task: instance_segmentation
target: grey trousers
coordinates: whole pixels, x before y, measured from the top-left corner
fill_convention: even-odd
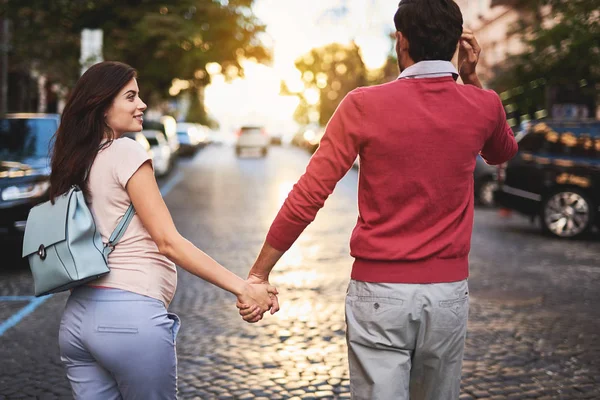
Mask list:
[[[130,292],[116,289],[84,287],[75,288],[67,302],[60,325],[59,342],[61,359],[66,368],[67,376],[72,388],[74,398],[78,400],[166,400],[177,399],[177,366],[175,346],[175,340],[180,323],[177,315],[169,314],[161,301]]]
[[[433,284],[402,284],[370,283],[352,280],[349,285],[346,301],[347,340],[348,346],[352,400],[455,400],[459,398],[463,352],[466,333],[469,306],[467,281]]]

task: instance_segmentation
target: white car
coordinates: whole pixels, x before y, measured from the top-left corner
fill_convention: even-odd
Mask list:
[[[198,129],[196,124],[190,123],[177,123],[177,137],[180,144],[180,154],[183,156],[190,156],[194,155],[199,146],[198,133]]]
[[[146,138],[149,144],[153,154],[153,162],[156,176],[165,176],[169,171],[171,164],[171,160],[172,154],[171,149],[163,133],[157,130],[143,130],[142,133]]]
[[[143,125],[145,129],[150,130],[159,130],[164,134],[167,141],[170,147],[172,156],[171,161],[171,167],[173,167],[176,160],[176,155],[178,154],[180,145],[177,135],[177,125],[176,121],[173,117],[169,116],[163,116],[158,120],[152,120],[144,121]]]
[[[267,155],[270,142],[270,138],[266,132],[265,129],[259,126],[243,126],[236,132],[237,140],[235,145],[236,155],[240,156],[244,149],[255,149],[260,150],[261,154],[263,157]]]

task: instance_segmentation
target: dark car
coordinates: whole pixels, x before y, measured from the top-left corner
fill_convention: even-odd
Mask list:
[[[534,219],[539,217],[543,230],[558,237],[576,237],[586,233],[595,225],[600,224],[598,214],[600,203],[600,121],[570,122],[546,120],[532,122],[519,141],[519,152],[512,160],[500,167],[499,174],[499,189],[496,193],[496,200],[502,207],[509,208],[530,216]]]
[[[7,114],[0,118],[0,236],[2,240],[17,239],[22,239],[29,210],[34,206],[48,199],[49,179],[50,172],[49,159],[49,148],[52,137],[58,128],[60,119],[59,115],[53,114]]]

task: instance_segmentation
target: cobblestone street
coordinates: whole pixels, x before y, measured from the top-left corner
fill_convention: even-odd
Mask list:
[[[281,311],[253,325],[244,323],[238,316],[234,297],[179,269],[178,290],[169,310],[183,319],[177,343],[179,362],[179,399],[350,399],[345,337],[344,298],[352,262],[347,244],[357,215],[356,196],[357,170],[350,170],[314,221],[274,270],[271,281],[280,291]],[[461,399],[600,399],[600,237],[596,236],[577,241],[548,238],[521,216],[501,217],[497,210],[477,209],[472,243],[470,284],[471,300]],[[294,182],[303,172],[310,156],[297,148],[273,147],[266,159],[248,157],[236,158],[232,147],[215,145],[199,152],[195,158],[179,163],[178,182],[165,197],[179,231],[208,254],[244,278],[262,244],[271,222]],[[57,337],[59,320],[67,295],[62,294],[51,297],[0,336],[0,399],[41,399],[72,398],[58,354]],[[26,265],[5,257],[0,270],[0,325],[28,304],[32,293],[32,282]],[[20,250],[4,245],[3,253]]]

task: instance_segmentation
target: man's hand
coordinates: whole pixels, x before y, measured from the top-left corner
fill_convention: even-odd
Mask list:
[[[250,273],[247,279],[248,284],[253,287],[267,286],[271,302],[270,311],[272,315],[280,309],[277,296],[278,292],[277,289],[269,284],[268,277],[263,277]],[[236,305],[239,310],[239,313],[246,322],[253,323],[257,322],[261,320],[265,312],[270,309],[263,310],[259,307],[248,304],[238,298],[237,304]]]
[[[266,287],[271,287],[268,280],[270,272],[284,253],[274,248],[265,241],[261,250],[257,258],[248,275],[247,282],[250,286],[259,285],[269,285]],[[252,304],[247,303],[238,299],[237,306],[240,314],[245,321],[252,323],[257,322],[262,319],[263,314],[268,310],[262,310],[257,313],[256,309],[252,308]],[[277,295],[278,293],[276,289],[273,291],[269,291],[270,297],[270,305],[271,315],[279,310],[279,305]]]
[[[459,73],[461,78],[465,84],[472,84],[479,87],[482,87],[476,73],[476,67],[481,53],[481,49],[472,31],[465,28],[459,42],[459,52],[458,59]]]

